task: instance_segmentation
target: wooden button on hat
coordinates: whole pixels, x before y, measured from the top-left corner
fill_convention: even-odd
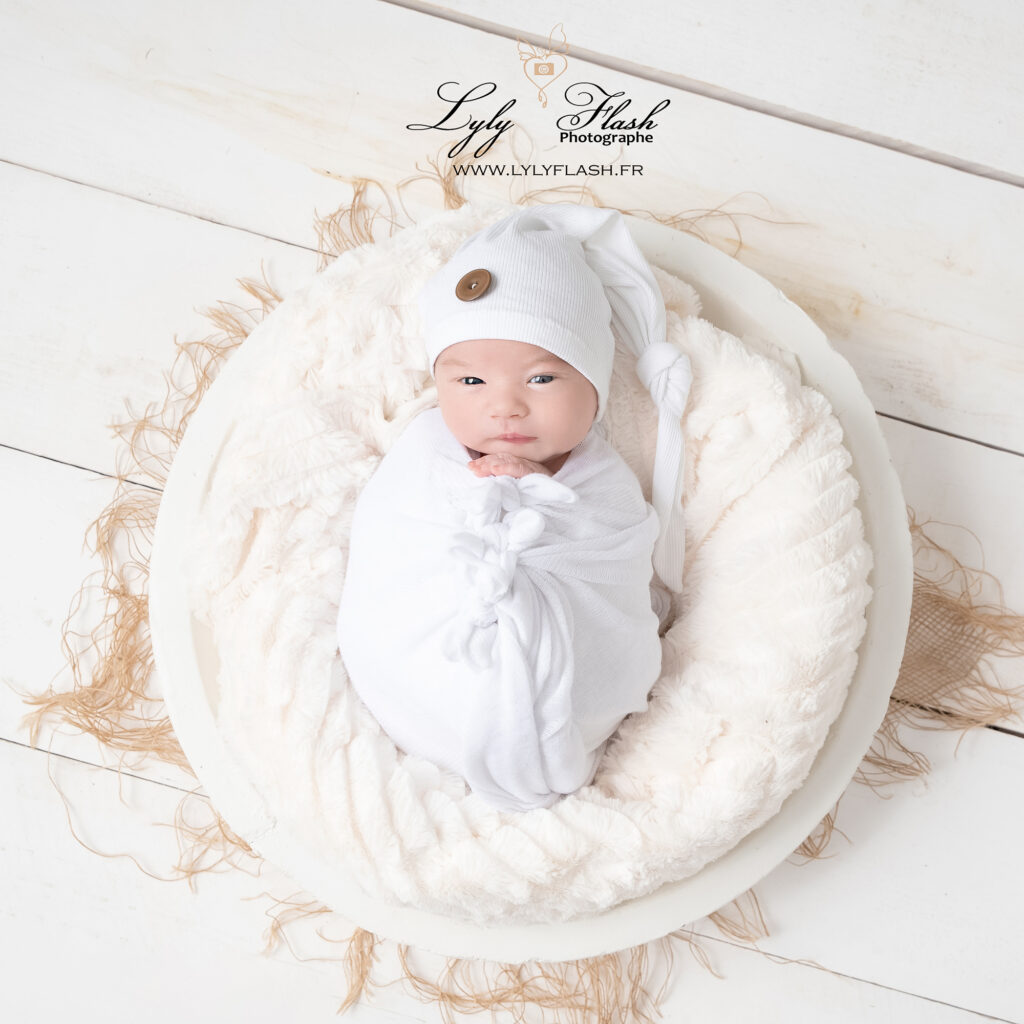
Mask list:
[[[461,301],[471,301],[480,297],[488,290],[491,282],[491,275],[488,270],[480,268],[470,271],[461,277],[455,288],[455,294]]]

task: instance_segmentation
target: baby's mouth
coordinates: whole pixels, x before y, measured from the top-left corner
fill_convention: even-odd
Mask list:
[[[523,443],[535,440],[537,438],[529,436],[512,433],[500,435],[495,439],[515,443]]]

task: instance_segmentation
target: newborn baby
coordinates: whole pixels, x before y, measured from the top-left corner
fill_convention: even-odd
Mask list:
[[[586,377],[568,363],[536,345],[499,339],[461,341],[445,349],[434,366],[440,410],[447,426],[475,457],[467,466],[477,477],[507,475],[520,478],[532,472],[552,476],[564,465],[571,452],[587,434],[597,414],[598,394]]]
[[[626,714],[642,711],[661,667],[659,616],[651,609],[654,568],[670,589],[681,589],[681,418],[690,382],[687,358],[664,340],[664,307],[653,276],[617,212],[572,206],[549,206],[520,210],[470,238],[426,285],[421,300],[425,339],[440,404],[413,420],[380,463],[356,503],[338,625],[340,651],[352,684],[398,748],[462,775],[476,795],[502,809],[527,810],[548,805],[591,781],[606,742]],[[640,356],[638,371],[653,393],[660,412],[654,507],[646,502],[637,479],[600,430],[614,357],[613,322],[621,341]]]

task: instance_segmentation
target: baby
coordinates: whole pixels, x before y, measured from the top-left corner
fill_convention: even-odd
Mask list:
[[[680,502],[682,455],[681,419],[690,383],[689,360],[665,340],[665,308],[650,269],[616,211],[555,204],[519,210],[471,237],[426,284],[420,300],[425,342],[438,391],[438,407],[419,414],[399,437],[361,493],[355,509],[338,623],[340,651],[352,684],[397,747],[460,775],[477,795],[498,808],[522,811],[547,806],[590,782],[607,741],[626,714],[642,711],[662,665],[656,593],[681,589],[683,547]],[[616,337],[638,357],[637,369],[660,409],[652,508],[630,469],[598,426],[606,408]]]
[[[445,349],[434,366],[440,411],[449,430],[475,457],[467,466],[477,477],[507,475],[519,478],[533,472],[553,476],[588,432],[597,414],[598,398],[595,387],[571,364],[534,344],[497,339],[461,341]]]

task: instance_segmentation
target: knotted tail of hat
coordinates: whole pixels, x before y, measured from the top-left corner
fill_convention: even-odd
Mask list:
[[[654,569],[663,583],[673,592],[681,592],[685,549],[684,523],[681,504],[684,475],[684,447],[682,420],[693,378],[689,358],[666,340],[666,316],[663,298],[649,265],[632,237],[620,212],[612,210],[568,205],[535,206],[523,211],[521,215],[579,239],[588,264],[602,281],[612,310],[612,327],[618,340],[637,357],[636,372],[655,403],[659,416],[651,500],[659,519],[660,527],[653,558]]]

